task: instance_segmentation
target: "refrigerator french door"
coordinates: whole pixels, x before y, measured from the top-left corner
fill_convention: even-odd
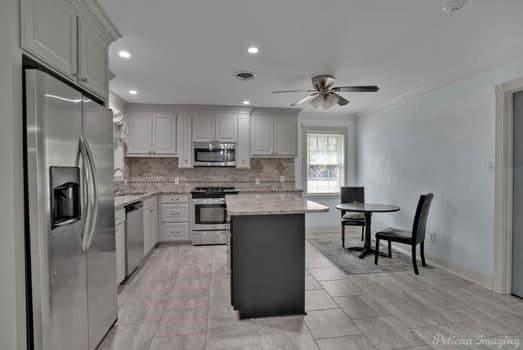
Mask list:
[[[26,164],[29,256],[32,323],[32,335],[35,349],[50,350],[95,349],[117,318],[114,210],[112,182],[113,153],[112,148],[112,117],[110,111],[90,100],[74,89],[42,71],[32,69],[25,71]]]

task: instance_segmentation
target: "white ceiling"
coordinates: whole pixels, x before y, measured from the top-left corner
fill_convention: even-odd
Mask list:
[[[110,67],[117,77],[111,81],[111,89],[129,102],[237,105],[248,98],[254,106],[285,107],[304,94],[272,95],[271,90],[310,88],[310,77],[315,73],[330,73],[336,76],[339,84],[377,84],[382,88],[378,94],[343,94],[352,101],[348,106],[335,108],[330,111],[353,113],[377,107],[399,97],[427,87],[440,85],[498,65],[523,59],[523,0],[469,0],[467,6],[457,13],[444,14],[442,0],[162,0],[99,0],[124,37],[112,45],[110,51]],[[243,82],[233,79],[233,71],[248,70],[256,72],[256,80]],[[122,60],[117,54],[123,48],[133,54],[131,60]],[[261,52],[255,56],[247,54],[246,49],[251,45],[259,46]],[[138,96],[129,96],[128,89],[138,89]]]

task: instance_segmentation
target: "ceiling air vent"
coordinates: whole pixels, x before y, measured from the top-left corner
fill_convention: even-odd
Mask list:
[[[458,11],[462,9],[465,5],[467,1],[465,0],[444,0],[443,11],[446,13],[453,13]]]
[[[235,72],[234,75],[236,78],[242,81],[246,81],[254,79],[255,75],[253,72],[245,71],[241,71],[239,72]]]

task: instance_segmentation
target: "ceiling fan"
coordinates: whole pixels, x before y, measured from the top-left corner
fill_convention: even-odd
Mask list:
[[[314,108],[322,107],[326,109],[330,108],[337,104],[341,106],[347,105],[350,102],[338,93],[343,92],[377,92],[380,88],[374,85],[364,86],[334,86],[335,82],[335,77],[331,75],[319,75],[312,77],[313,90],[296,90],[274,91],[272,93],[283,93],[306,92],[310,94],[291,104],[291,106],[297,106],[309,102]]]

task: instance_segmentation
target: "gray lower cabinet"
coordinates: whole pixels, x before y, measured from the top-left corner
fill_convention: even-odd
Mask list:
[[[170,195],[166,194],[164,195],[160,195],[159,199],[160,217],[160,234],[159,241],[189,241],[189,222],[190,218],[189,209],[189,196],[186,194],[174,194]]]
[[[234,309],[239,311],[240,318],[266,317],[299,314],[305,314],[305,214],[289,214],[287,215],[270,215],[232,216],[231,221],[230,255],[231,269],[231,302]]]
[[[155,246],[158,241],[158,200],[156,196],[151,197],[143,201],[143,214],[144,236],[144,255],[147,255]]]

